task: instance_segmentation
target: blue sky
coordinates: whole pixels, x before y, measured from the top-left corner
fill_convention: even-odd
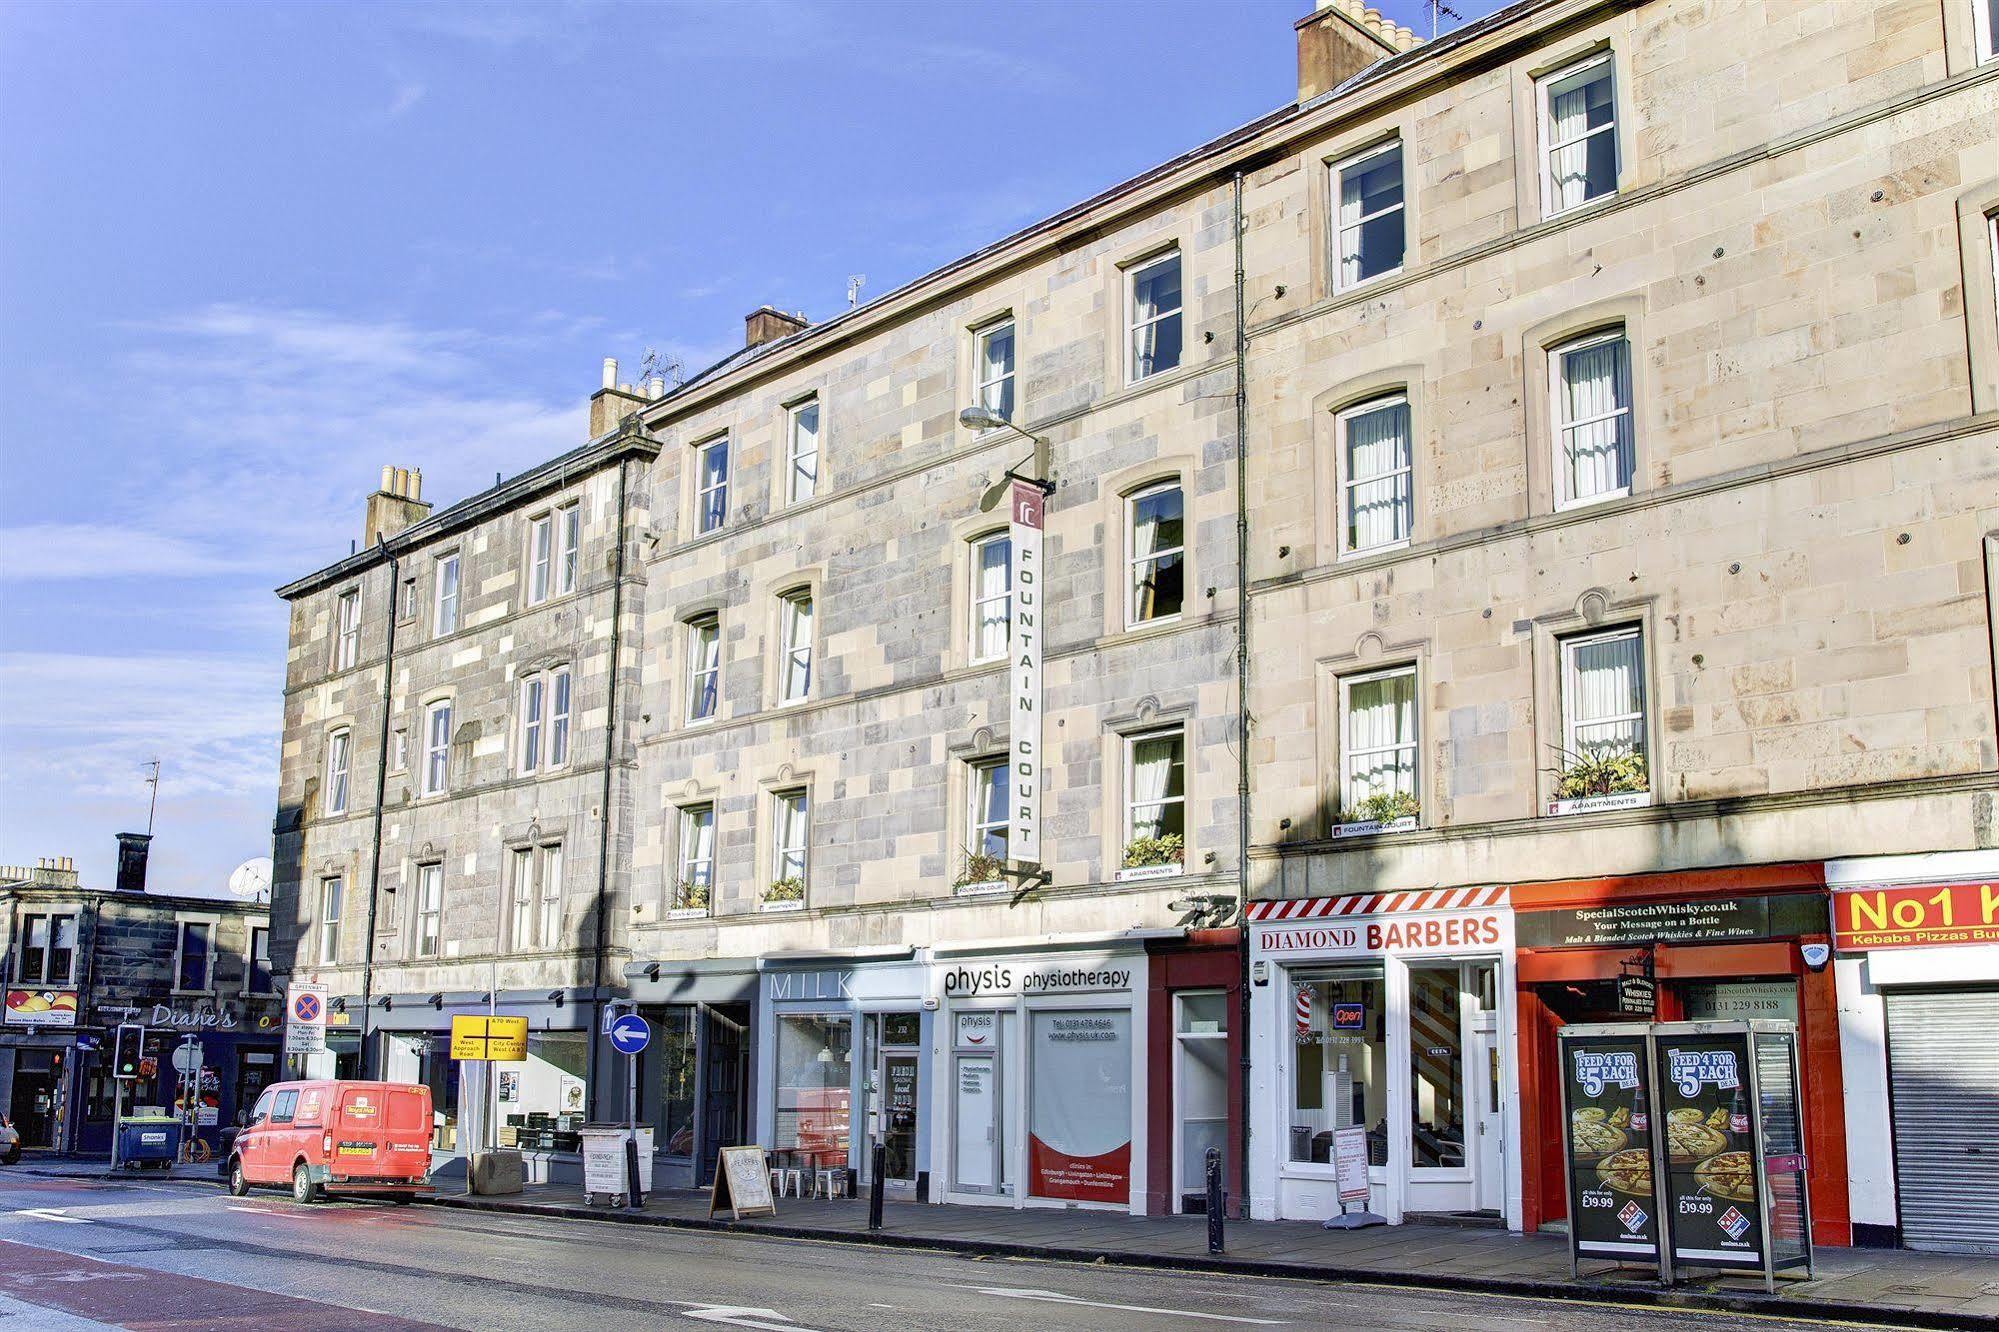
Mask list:
[[[235,864],[270,851],[286,622],[273,586],[344,555],[384,462],[423,468],[426,497],[447,503],[580,442],[600,358],[661,348],[695,368],[738,344],[744,313],[765,301],[821,318],[843,308],[850,273],[874,295],[1290,100],[1295,91],[1293,24],[1310,0],[1052,3],[747,0],[726,4],[357,5],[0,3],[0,863],[73,854],[89,883],[110,883],[114,832],[145,826],[144,761],[164,760],[152,883],[179,892],[217,890]],[[1383,12],[1427,32],[1422,0],[1376,0]],[[1455,0],[1467,17],[1496,9],[1495,0]]]

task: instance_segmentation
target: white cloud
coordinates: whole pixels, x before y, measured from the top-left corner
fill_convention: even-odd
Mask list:
[[[192,577],[241,572],[241,566],[218,551],[191,540],[119,526],[83,523],[42,523],[0,528],[0,580],[20,581],[134,577]]]

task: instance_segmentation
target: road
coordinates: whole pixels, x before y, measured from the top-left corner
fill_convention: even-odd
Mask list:
[[[1777,1331],[1818,1325],[1803,1322],[1269,1279],[1234,1278],[1052,1263],[975,1259],[891,1249],[363,1203],[300,1206],[273,1192],[238,1200],[196,1183],[52,1180],[0,1171],[0,1332],[101,1327],[312,1329],[552,1329],[749,1327],[787,1332],[900,1332],[904,1329],[1063,1332],[1247,1332],[1260,1328],[1481,1329],[1485,1332],[1659,1328]]]

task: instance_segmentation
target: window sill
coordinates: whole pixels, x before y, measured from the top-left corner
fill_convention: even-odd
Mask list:
[[[1626,486],[1580,499],[1569,499],[1558,501],[1555,507],[1557,513],[1567,512],[1613,501],[1627,499],[1631,494],[1631,486]]]
[[[1335,839],[1399,833],[1414,830],[1418,825],[1418,820],[1414,815],[1387,821],[1370,821],[1336,824],[1331,827],[1330,836]]]
[[[809,696],[804,696],[782,699],[775,704],[776,708],[780,709],[796,707],[809,703],[813,700]]]
[[[1185,619],[1184,613],[1128,622],[1123,627],[1123,633],[1132,634],[1177,625]]]
[[[1115,872],[1114,882],[1128,882],[1177,877],[1184,873],[1184,864],[1165,865],[1122,868]]]
[[[1362,559],[1408,549],[1412,543],[1408,538],[1398,541],[1385,543],[1363,548],[1342,549],[1337,558],[1337,562],[1343,562]]]
[[[1394,268],[1377,273],[1349,284],[1335,286],[1333,294],[1342,297],[1363,291],[1370,287],[1401,276],[1405,270],[1403,265],[1399,264]],[[1333,263],[1338,264],[1340,260],[1336,258]]]
[[[1592,209],[1604,206],[1617,200],[1621,195],[1621,189],[1613,188],[1613,190],[1580,203],[1563,209],[1544,211],[1541,220],[1545,222],[1560,219],[1571,219],[1583,214]]]
[[[1628,792],[1571,799],[1556,799],[1548,802],[1546,812],[1550,817],[1650,807],[1653,803],[1653,793],[1649,790],[1637,792]]]

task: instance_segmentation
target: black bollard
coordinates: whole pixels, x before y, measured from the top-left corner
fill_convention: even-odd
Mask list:
[[[625,1158],[628,1208],[636,1210],[643,1207],[643,1199],[640,1189],[640,1169],[636,1133],[628,1130],[625,1143]]]
[[[1208,1148],[1205,1155],[1206,1206],[1209,1253],[1218,1255],[1224,1253],[1224,1205],[1221,1151],[1216,1148]]]
[[[882,1229],[885,1183],[885,1145],[878,1139],[873,1143],[871,1155],[871,1179],[868,1228],[872,1231]]]

